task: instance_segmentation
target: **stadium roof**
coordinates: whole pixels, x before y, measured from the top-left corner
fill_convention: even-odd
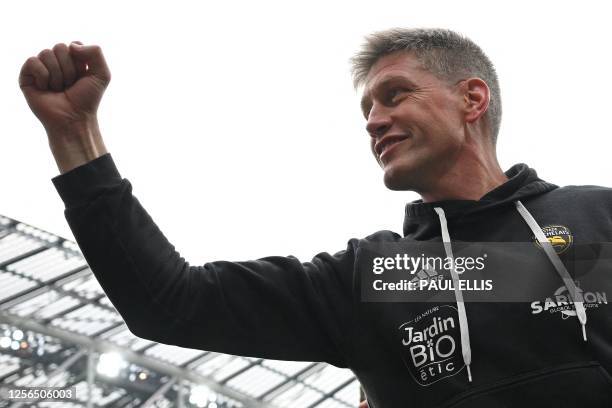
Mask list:
[[[336,408],[357,407],[359,398],[359,384],[351,371],[320,363],[281,361],[242,357],[166,345],[138,338],[130,332],[102,290],[75,243],[9,218],[0,216],[0,388],[9,386],[76,387],[76,400],[66,400],[61,405],[67,407],[194,407],[281,407],[304,408],[313,407]],[[0,398],[0,406],[19,407],[23,402],[9,402]],[[57,406],[55,402],[35,401],[33,407]]]

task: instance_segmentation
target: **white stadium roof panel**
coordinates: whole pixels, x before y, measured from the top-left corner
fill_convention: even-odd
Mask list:
[[[256,407],[327,408],[358,407],[359,385],[351,372],[321,363],[269,360],[229,355],[162,344],[139,338],[131,333],[108,299],[74,243],[6,217],[0,216],[0,384],[28,385],[76,387],[79,400],[61,403],[61,407],[87,407],[88,388],[91,384],[93,407],[191,407],[202,406],[222,408]],[[28,406],[55,407],[58,403],[38,401]]]

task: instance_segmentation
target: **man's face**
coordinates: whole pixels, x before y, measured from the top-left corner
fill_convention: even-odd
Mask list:
[[[372,152],[384,171],[384,183],[390,190],[411,190],[419,192],[426,190],[438,177],[442,177],[452,166],[459,156],[465,137],[462,115],[462,98],[456,85],[450,85],[422,68],[419,62],[411,53],[397,52],[380,58],[374,65],[366,78],[362,102],[362,109],[367,121],[366,128],[371,137]]]

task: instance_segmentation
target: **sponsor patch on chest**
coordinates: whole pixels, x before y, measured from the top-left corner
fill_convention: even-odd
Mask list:
[[[461,349],[459,324],[457,311],[455,307],[448,305],[432,306],[413,319],[400,325],[398,329],[399,340],[402,351],[402,357],[414,380],[421,386],[427,386],[448,377],[455,375],[463,369],[464,365]]]

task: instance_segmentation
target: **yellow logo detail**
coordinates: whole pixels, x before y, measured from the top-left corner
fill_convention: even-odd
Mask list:
[[[573,236],[570,230],[566,226],[560,225],[551,225],[542,227],[542,231],[557,253],[560,254],[564,252],[572,245],[573,241]],[[533,239],[539,247],[541,245],[534,236]]]

